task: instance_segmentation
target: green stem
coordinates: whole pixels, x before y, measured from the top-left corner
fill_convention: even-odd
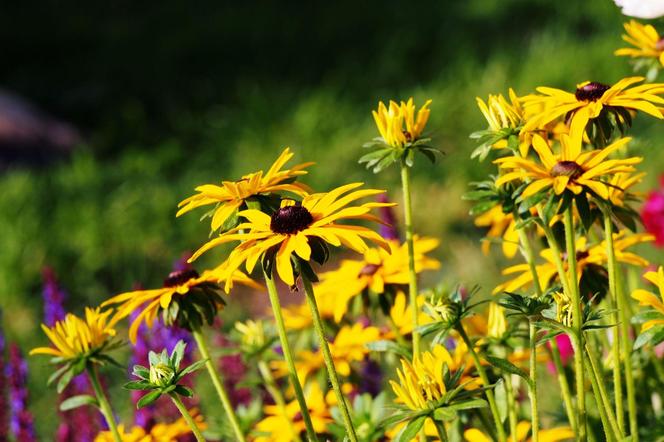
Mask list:
[[[187,409],[180,399],[176,393],[169,394],[173,402],[192,431],[198,442],[205,442],[205,438],[203,436],[191,415],[189,413]]]
[[[211,357],[204,337],[200,330],[193,330],[192,333],[202,357],[206,361],[205,365],[220,400],[233,430],[238,441],[243,442],[246,440],[242,431],[237,417],[228,395],[223,384],[220,373],[218,371]]]
[[[346,436],[350,442],[357,442],[357,438],[346,400],[343,394],[336,369],[333,360],[320,316],[312,285],[306,276],[302,275],[301,277],[304,286],[306,298],[312,314],[313,324],[327,368],[329,378],[335,393],[346,431]]]
[[[258,369],[265,383],[266,390],[269,392],[279,410],[283,416],[288,416],[285,400],[278,387],[267,364],[264,360],[258,360]],[[294,442],[301,442],[301,439],[298,433],[293,426],[290,420],[288,424]]]
[[[624,410],[622,388],[621,361],[621,339],[620,335],[621,329],[619,328],[620,318],[621,302],[618,296],[617,281],[618,264],[615,255],[615,250],[613,236],[613,228],[610,216],[604,212],[604,227],[607,246],[607,264],[609,276],[609,290],[611,294],[611,305],[614,312],[612,316],[615,327],[612,331],[613,335],[612,343],[613,375],[615,406],[615,412],[621,432],[624,432]]]
[[[434,424],[437,432],[441,442],[448,442],[449,439],[448,439],[446,430],[444,424],[440,422],[433,418],[430,419],[434,422]]]
[[[478,355],[475,350],[473,344],[470,340],[463,327],[460,323],[456,328],[468,348],[483,385],[484,387],[488,387],[490,384],[486,371],[482,365]],[[496,429],[499,442],[505,442],[506,438],[505,431],[501,421],[500,416],[493,392],[489,387],[485,392],[490,408]]]
[[[606,442],[612,442],[616,440],[611,430],[610,424],[607,417],[606,410],[602,403],[601,399],[601,395],[596,378],[591,371],[590,367],[586,366],[586,369],[589,370],[588,377],[590,380],[593,392],[593,397],[595,400],[602,425],[602,429],[604,433]],[[590,434],[593,435],[592,431]]]
[[[418,357],[420,352],[420,336],[417,330],[419,323],[417,304],[418,289],[417,282],[417,277],[415,269],[415,259],[413,233],[412,210],[411,194],[410,169],[403,161],[401,167],[401,174],[403,198],[403,205],[407,248],[408,252],[409,288],[409,302],[412,308],[412,316],[413,330],[412,334],[413,346],[413,357]]]
[[[557,373],[557,376],[564,402],[567,416],[571,427],[573,431],[576,431],[577,426],[576,417],[571,396],[569,385],[562,362],[559,347],[555,338],[550,341],[552,359]]]
[[[529,267],[531,274],[533,278],[533,282],[536,292],[538,296],[542,296],[542,290],[539,279],[535,263],[534,251],[529,237],[526,231],[522,228],[518,228],[517,231],[522,248],[522,252],[525,259]],[[516,218],[516,212],[513,216]]]
[[[574,359],[577,397],[578,429],[578,440],[581,442],[585,441],[587,437],[587,432],[586,423],[587,419],[585,401],[584,347],[583,323],[582,310],[582,301],[580,296],[577,272],[577,264],[575,244],[575,232],[573,218],[573,204],[570,204],[564,215],[565,236],[569,275],[568,284],[568,288],[571,289],[567,294],[571,296],[572,304],[572,315],[573,327],[576,333],[580,351],[575,352]]]
[[[276,323],[284,358],[287,364],[289,374],[289,378],[295,394],[306,429],[307,436],[311,442],[318,442],[317,436],[312,423],[308,407],[305,400],[302,387],[298,377],[286,331],[277,289],[273,278],[264,272],[265,279],[272,308]]]
[[[536,350],[537,332],[535,322],[529,319],[530,365],[530,380],[529,387],[531,407],[531,418],[532,438],[532,442],[539,442],[539,420],[537,394],[537,367]]]
[[[599,400],[602,403],[597,405],[604,407],[605,413],[612,432],[616,439],[622,440],[623,438],[622,432],[619,427],[609,399],[606,387],[604,384],[599,362],[589,342],[586,342],[585,348],[590,366],[591,372],[595,380],[599,394]]]
[[[507,405],[509,426],[510,428],[510,434],[513,435],[517,434],[517,420],[516,401],[514,393],[514,389],[512,381],[512,374],[508,374],[504,375],[503,379],[505,383]]]
[[[90,362],[85,367],[99,405],[100,410],[104,417],[115,442],[122,442],[117,426],[112,409],[100,383],[96,369]]]

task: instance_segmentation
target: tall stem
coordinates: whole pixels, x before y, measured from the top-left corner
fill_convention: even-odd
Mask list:
[[[612,432],[618,440],[622,440],[623,438],[622,432],[619,427],[609,399],[606,387],[604,384],[599,363],[595,354],[589,342],[586,342],[585,349],[588,355],[588,360],[590,365],[591,373],[595,380],[599,394],[598,402],[601,401],[598,405],[604,407],[605,413]]]
[[[507,373],[503,378],[505,385],[507,405],[509,426],[511,435],[517,434],[517,421],[516,400],[514,394],[514,389],[512,381],[512,375]]]
[[[357,442],[357,438],[346,400],[342,392],[336,369],[334,364],[322,323],[316,301],[313,288],[310,281],[302,274],[302,279],[305,291],[306,298],[312,314],[313,324],[327,368],[329,378],[335,393],[346,431],[346,437],[352,442]]]
[[[402,161],[401,168],[401,176],[402,184],[404,216],[407,248],[408,252],[408,262],[409,278],[408,282],[409,290],[409,302],[412,308],[412,318],[413,330],[412,334],[413,346],[413,356],[418,358],[420,351],[420,336],[417,330],[419,323],[417,304],[418,289],[416,272],[415,267],[415,258],[413,234],[412,212],[410,172],[410,168]]]
[[[258,360],[258,369],[265,383],[265,387],[272,397],[276,405],[283,416],[288,416],[285,399],[284,398],[276,383],[268,366],[264,360]],[[301,438],[290,421],[289,420],[288,424],[294,442],[301,442]]]
[[[434,423],[436,430],[441,442],[448,442],[449,439],[448,439],[446,430],[444,424],[440,422],[433,418],[431,418]]]
[[[467,346],[484,387],[489,387],[489,380],[486,371],[482,365],[473,345],[465,331],[463,325],[459,324],[456,329]],[[499,442],[506,442],[506,437],[498,409],[492,389],[487,389],[485,392],[493,418]]]
[[[572,304],[572,317],[573,327],[577,335],[577,339],[579,346],[579,351],[575,352],[574,358],[577,399],[578,427],[578,440],[582,442],[587,439],[585,395],[584,354],[583,350],[584,346],[582,307],[577,274],[577,264],[575,244],[575,232],[573,218],[573,204],[570,204],[564,215],[565,236],[569,275],[568,284],[569,291],[567,295],[571,296]]]
[[[239,422],[231,402],[222,381],[221,376],[212,360],[204,337],[200,330],[193,330],[192,333],[202,357],[206,361],[205,365],[208,371],[210,377],[235,435],[238,441],[243,442],[246,440],[239,424]]]
[[[534,320],[529,320],[530,364],[530,382],[529,387],[531,407],[532,438],[532,442],[539,442],[539,420],[537,394],[537,367],[536,350],[537,332]]]
[[[205,439],[199,429],[196,423],[192,417],[189,413],[187,409],[180,399],[177,394],[173,393],[169,395],[177,408],[192,431],[198,442],[205,442]]]
[[[86,366],[86,370],[91,383],[101,411],[111,432],[113,438],[115,442],[122,442],[113,413],[112,409],[108,400],[99,381],[98,375],[94,366],[89,363]]]
[[[624,411],[622,389],[621,362],[621,341],[619,324],[621,320],[620,316],[621,304],[617,292],[617,274],[618,270],[613,237],[613,228],[610,216],[604,213],[604,227],[607,246],[607,264],[609,276],[609,287],[611,303],[614,311],[613,315],[613,321],[616,327],[612,329],[613,336],[612,343],[613,375],[615,406],[615,411],[619,427],[622,433],[624,430]]]
[[[264,272],[265,279],[272,308],[279,336],[282,349],[288,368],[290,382],[293,387],[295,394],[306,429],[307,436],[311,442],[318,442],[317,436],[312,423],[308,407],[305,400],[302,387],[298,377],[286,331],[283,317],[279,298],[273,276]]]
[[[560,385],[566,412],[572,430],[576,432],[577,424],[569,386],[562,361],[559,347],[555,338],[549,341],[551,348],[551,355],[557,374],[558,381]]]

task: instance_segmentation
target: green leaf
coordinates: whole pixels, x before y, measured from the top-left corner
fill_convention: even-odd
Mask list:
[[[505,359],[495,357],[487,355],[484,355],[484,358],[493,366],[507,373],[518,375],[531,385],[531,380],[528,374],[523,370],[512,363]]]
[[[70,367],[69,369],[65,371],[58,381],[56,389],[58,393],[62,393],[74,376],[75,371],[73,367]]]
[[[149,369],[140,365],[134,365],[132,373],[135,376],[144,379],[149,379]]]
[[[176,370],[178,369],[184,356],[185,348],[186,348],[186,344],[183,340],[179,340],[173,350],[171,356],[171,361],[172,367]]]
[[[206,359],[204,360],[200,360],[186,367],[181,371],[180,371],[178,375],[178,379],[179,379],[190,373],[191,373],[203,367],[208,360]]]
[[[447,407],[448,408],[456,411],[467,410],[471,409],[484,408],[488,407],[488,402],[483,399],[476,398],[478,399],[473,399],[465,401],[452,404]]]
[[[181,385],[177,385],[173,391],[179,395],[190,398],[193,397],[194,393],[191,389],[185,386]]]
[[[634,343],[633,349],[636,350],[646,344],[650,344],[654,346],[664,341],[664,325],[659,325],[650,328],[639,335]]]
[[[132,381],[124,384],[122,388],[129,390],[146,390],[156,388],[153,384],[146,380],[141,380],[139,381]]]
[[[508,416],[508,412],[510,404],[508,402],[507,393],[504,379],[499,379],[494,389],[495,401],[498,408],[498,412],[501,422],[505,422]]]
[[[93,396],[89,395],[78,395],[69,398],[63,401],[60,405],[60,411],[66,411],[71,410],[79,407],[87,405],[99,406],[97,399]]]
[[[424,425],[425,421],[429,416],[424,415],[416,418],[410,421],[395,438],[393,442],[409,442],[416,437],[419,432]]]
[[[142,408],[151,404],[154,402],[161,396],[162,392],[159,390],[155,390],[145,395],[138,401],[137,406],[138,409]]]
[[[53,384],[56,380],[68,370],[72,367],[68,363],[53,373],[49,378],[47,382],[47,386],[49,386]]]
[[[410,353],[411,352],[398,344],[392,341],[386,340],[378,340],[380,341],[375,341],[365,344],[365,347],[371,351],[382,352],[392,352],[397,354],[409,360],[413,357]]]
[[[457,414],[455,410],[451,408],[446,406],[447,407],[440,407],[435,410],[433,415],[436,420],[445,421],[449,421],[453,420],[457,418]]]

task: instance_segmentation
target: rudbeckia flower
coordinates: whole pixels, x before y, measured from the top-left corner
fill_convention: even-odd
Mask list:
[[[180,327],[190,330],[200,327],[205,322],[211,324],[218,309],[223,308],[224,302],[220,295],[220,287],[216,284],[222,279],[227,282],[229,289],[234,281],[256,288],[262,288],[240,271],[228,271],[221,266],[212,271],[205,271],[201,276],[194,269],[187,269],[171,272],[165,280],[162,288],[146,290],[137,290],[124,293],[115,296],[102,303],[102,307],[119,304],[118,309],[112,320],[113,324],[139,310],[132,322],[129,331],[129,336],[132,343],[136,343],[138,329],[143,322],[151,328],[159,312],[166,311],[164,317],[166,325],[177,322]],[[205,312],[204,318],[200,312]]]
[[[42,324],[42,329],[52,343],[54,347],[41,347],[31,350],[30,355],[42,354],[49,355],[66,360],[76,359],[92,355],[102,350],[116,334],[113,324],[108,321],[112,311],[101,312],[99,308],[85,308],[85,319],[72,314],[67,314],[64,320],[56,322],[54,326],[50,328]]]
[[[402,369],[397,369],[398,383],[391,380],[390,384],[397,398],[398,402],[402,403],[410,409],[416,411],[427,410],[430,404],[438,401],[448,392],[444,380],[444,366],[452,364],[451,356],[440,344],[434,352],[425,352],[414,359],[412,363],[404,359],[401,360]]]
[[[628,56],[634,58],[644,58],[657,60],[661,66],[664,66],[664,41],[653,26],[648,24],[644,25],[632,19],[630,22],[624,24],[626,34],[622,36],[623,40],[633,46],[632,48],[620,48],[613,53],[618,56]]]
[[[541,429],[538,432],[539,442],[554,442],[570,440],[575,437],[574,431],[568,427],[560,427],[545,430]],[[531,423],[526,421],[522,421],[517,424],[516,430],[516,434],[508,436],[509,442],[531,442],[529,435]],[[478,429],[471,428],[464,431],[464,439],[468,442],[491,442],[493,439]]]
[[[390,310],[390,320],[401,335],[405,336],[413,332],[412,309],[413,307],[407,303],[406,294],[402,291],[400,291],[396,294],[394,302]],[[431,317],[425,313],[422,309],[425,303],[424,297],[420,296],[417,299],[418,323],[419,325],[423,325],[432,322]],[[386,333],[385,339],[394,339],[394,334],[391,330]]]
[[[402,147],[417,140],[421,135],[429,118],[430,112],[429,106],[433,100],[427,100],[415,116],[416,108],[412,97],[406,102],[402,102],[399,104],[394,101],[389,101],[389,108],[381,101],[377,110],[372,112],[377,128],[385,143],[393,147]]]
[[[540,87],[536,89],[541,95],[529,95],[523,98],[526,110],[532,106],[543,106],[539,112],[531,116],[524,126],[522,131],[531,131],[567,115],[571,115],[569,124],[571,137],[581,142],[586,126],[590,120],[597,118],[604,109],[613,110],[641,111],[660,119],[664,118],[662,114],[664,99],[659,96],[664,92],[664,84],[646,84],[630,87],[644,80],[644,77],[628,77],[611,86],[596,82],[585,82],[578,85],[575,92],[571,93],[558,89],[547,87]]]
[[[246,175],[237,181],[223,181],[221,185],[207,184],[196,187],[197,194],[190,197],[179,203],[176,217],[202,206],[216,204],[212,217],[211,226],[213,231],[218,229],[238,210],[247,208],[246,201],[251,198],[255,198],[281,192],[288,192],[303,197],[308,194],[310,189],[305,185],[295,181],[298,177],[306,174],[305,168],[313,164],[309,162],[296,165],[289,169],[281,170],[284,166],[294,155],[287,147],[272,165],[266,174],[260,171]]]
[[[503,253],[507,258],[513,258],[517,253],[519,246],[519,238],[514,217],[511,213],[504,213],[501,206],[497,205],[486,212],[476,217],[474,222],[477,227],[490,227],[482,242],[482,250],[485,255],[489,254],[491,243],[497,239],[502,238],[501,244]]]
[[[497,179],[496,186],[500,186],[506,183],[516,180],[522,180],[529,183],[521,195],[524,199],[552,186],[556,195],[562,194],[565,190],[569,190],[578,196],[585,188],[591,190],[605,200],[609,198],[610,188],[604,177],[634,171],[633,165],[641,162],[643,158],[637,157],[622,159],[606,159],[609,155],[628,143],[632,138],[622,138],[603,149],[583,152],[580,139],[575,140],[568,136],[561,136],[561,150],[560,154],[555,154],[547,142],[541,137],[535,136],[533,140],[533,147],[537,153],[539,161],[515,156],[500,158],[494,161],[501,169],[509,171]]]
[[[319,276],[321,281],[316,288],[316,296],[321,299],[334,298],[334,321],[339,323],[347,311],[350,300],[365,290],[378,294],[383,294],[388,286],[407,285],[409,276],[408,267],[408,252],[406,243],[401,244],[397,241],[390,241],[391,253],[383,249],[377,248],[369,248],[364,253],[362,259],[354,260],[343,260],[337,270],[323,273]],[[416,274],[426,270],[431,270],[440,268],[440,262],[425,255],[426,253],[436,248],[440,242],[433,238],[423,238],[414,236],[415,268]]]
[[[383,193],[382,190],[367,189],[351,191],[360,187],[364,183],[352,183],[335,189],[327,193],[308,194],[299,204],[291,200],[284,200],[280,208],[270,216],[262,211],[251,209],[238,213],[248,221],[204,244],[191,258],[190,262],[214,247],[230,242],[242,241],[231,253],[226,262],[229,270],[234,270],[244,263],[248,272],[252,271],[259,259],[266,257],[274,258],[278,275],[290,287],[296,282],[290,256],[294,253],[302,260],[309,261],[328,244],[335,246],[343,245],[359,253],[364,253],[368,248],[365,239],[370,241],[389,251],[389,243],[372,230],[362,226],[341,224],[336,222],[346,219],[362,219],[372,221],[379,221],[377,217],[369,213],[373,208],[394,205],[390,203],[369,202],[356,206],[349,206],[354,200]]]
[[[664,325],[664,269],[661,265],[656,272],[652,271],[645,273],[644,278],[656,286],[660,295],[658,296],[644,289],[638,289],[633,292],[631,296],[638,301],[640,306],[646,306],[651,307],[661,314],[663,318],[650,319],[643,324],[641,331],[643,332],[657,325]]]
[[[124,425],[120,424],[118,429],[123,442],[167,442],[175,441],[187,436],[192,435],[192,431],[184,418],[181,417],[172,423],[159,422],[153,425],[149,432],[139,426],[135,426],[130,429],[125,429]],[[197,427],[201,430],[207,429],[207,425],[197,409],[194,408],[188,411],[196,423]],[[102,431],[95,437],[94,442],[115,442],[110,431]]]

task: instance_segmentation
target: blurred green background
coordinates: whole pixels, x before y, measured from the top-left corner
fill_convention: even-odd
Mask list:
[[[474,147],[467,134],[487,126],[475,104],[475,97],[506,91],[510,86],[523,95],[541,84],[570,89],[585,79],[611,83],[632,72],[627,60],[611,55],[621,44],[621,23],[626,20],[611,0],[568,2],[538,0],[398,1],[342,1],[311,4],[300,2],[178,2],[167,0],[157,6],[124,2],[106,5],[65,2],[10,2],[3,5],[0,20],[4,68],[0,72],[0,87],[27,98],[47,112],[76,126],[85,141],[70,155],[37,166],[11,163],[0,172],[0,305],[5,312],[5,332],[26,349],[45,340],[37,331],[42,312],[40,271],[44,265],[52,266],[69,292],[68,308],[76,312],[140,281],[147,286],[159,285],[181,252],[194,249],[207,237],[207,223],[199,223],[197,213],[175,220],[176,205],[198,184],[236,178],[247,172],[268,167],[284,146],[293,147],[297,161],[317,161],[306,181],[321,191],[355,179],[386,188],[395,200],[400,200],[398,174],[394,169],[375,177],[357,164],[363,142],[377,135],[370,112],[380,100],[415,98],[417,103],[433,98],[429,128],[435,142],[447,155],[435,166],[420,158],[415,170],[415,219],[417,231],[442,238],[443,277],[452,282],[480,283],[488,292],[499,279],[501,260],[481,256],[478,232],[460,198],[470,181],[483,178],[492,167],[468,159]],[[661,131],[657,121],[639,117],[636,122],[634,152],[647,154],[649,178],[642,188],[647,189],[657,178],[664,155],[656,142]],[[44,414],[37,426],[44,432],[53,413],[54,393],[44,394],[44,361],[31,360],[34,407]],[[202,264],[211,264],[222,255],[209,254]]]

